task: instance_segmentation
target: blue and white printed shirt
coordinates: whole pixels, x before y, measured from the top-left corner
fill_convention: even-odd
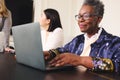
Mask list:
[[[111,71],[111,70],[115,72],[120,72],[120,38],[116,36],[112,36],[114,35],[107,33],[102,27],[102,31],[99,37],[95,42],[90,45],[91,46],[91,50],[89,56],[91,56],[93,59],[94,66],[93,71]],[[57,48],[57,50],[61,53],[69,52],[77,55],[81,55],[82,52],[84,47],[84,43],[85,37],[84,39],[84,34],[80,34],[82,35],[79,35],[76,37],[70,42],[63,47]]]

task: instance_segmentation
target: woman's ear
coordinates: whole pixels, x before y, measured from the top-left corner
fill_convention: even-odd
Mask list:
[[[100,21],[101,23],[102,17],[98,17],[98,21],[97,21],[99,25]]]
[[[47,19],[47,24],[50,24],[50,19]]]

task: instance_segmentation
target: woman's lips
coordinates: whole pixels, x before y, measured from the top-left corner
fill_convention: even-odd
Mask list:
[[[83,28],[87,25],[83,24],[80,24],[79,27],[81,28]]]

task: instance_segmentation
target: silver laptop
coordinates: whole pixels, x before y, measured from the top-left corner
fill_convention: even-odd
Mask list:
[[[20,63],[25,64],[23,65],[31,66],[31,67],[43,70],[51,70],[56,69],[63,68],[66,66],[62,67],[48,67],[47,64],[44,59],[43,51],[42,46],[41,35],[40,26],[38,22],[34,22],[36,23],[30,23],[22,25],[14,26],[12,28],[13,37],[15,49],[16,57],[17,62]]]

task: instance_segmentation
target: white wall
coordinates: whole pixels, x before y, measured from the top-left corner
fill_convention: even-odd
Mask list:
[[[80,8],[83,1],[84,0],[34,0],[35,6],[35,15],[34,20],[35,22],[40,20],[39,19],[39,18],[42,11],[43,10],[47,8],[53,8],[57,10],[58,10],[58,11],[60,14],[61,20],[63,27],[64,31],[65,43],[69,41],[75,36],[79,34],[81,34],[81,31],[80,33],[79,28],[76,21],[75,20],[74,15],[75,17],[76,13],[77,15]],[[119,23],[120,15],[120,11],[119,6],[120,0],[102,0],[105,5],[105,12],[104,17],[100,25],[100,26],[104,27],[107,31],[115,35],[116,35],[120,36],[120,30],[119,32],[120,23],[119,25],[120,21]]]
[[[104,17],[101,23],[102,28],[103,27],[109,32],[115,35],[120,36],[120,7],[119,9],[120,5],[119,2],[120,4],[120,0],[101,0],[104,2],[105,6],[105,12]]]

